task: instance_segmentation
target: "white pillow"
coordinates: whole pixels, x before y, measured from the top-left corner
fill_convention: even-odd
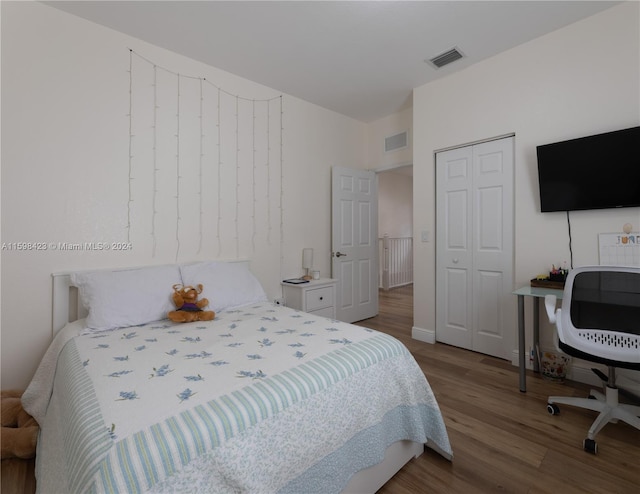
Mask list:
[[[73,273],[71,277],[72,284],[79,288],[80,300],[88,310],[87,325],[89,330],[98,331],[138,325],[167,318],[167,313],[175,308],[172,301],[173,285],[182,283],[178,265],[158,266],[118,271],[100,271]]]
[[[209,261],[200,263],[181,265],[180,269],[184,285],[196,286],[199,284],[203,284],[203,291],[200,297],[209,299],[209,310],[220,311],[234,307],[253,303],[267,301],[267,297],[260,283],[243,263]]]

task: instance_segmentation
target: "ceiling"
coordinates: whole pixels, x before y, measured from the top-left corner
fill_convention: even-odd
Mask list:
[[[65,1],[45,2],[57,8],[285,93],[364,122],[369,122],[409,107],[412,102],[412,89],[608,8],[619,1],[336,1]],[[425,61],[456,46],[466,57],[437,70]]]

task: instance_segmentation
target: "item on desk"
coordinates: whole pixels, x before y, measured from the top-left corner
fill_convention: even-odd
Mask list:
[[[558,268],[553,264],[548,274],[539,274],[530,281],[530,286],[533,287],[556,289],[563,290],[565,282],[568,275],[568,270],[565,262],[563,268]]]
[[[549,280],[552,281],[563,282],[563,284],[566,279],[568,274],[568,269],[565,268],[567,267],[562,268],[558,268],[557,269],[555,265],[552,265],[552,268],[549,274]]]
[[[537,277],[530,280],[530,286],[532,287],[554,289],[563,290],[565,282],[563,281],[551,281],[548,276],[544,275],[543,279]]]

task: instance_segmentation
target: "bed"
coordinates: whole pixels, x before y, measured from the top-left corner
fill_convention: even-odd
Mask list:
[[[207,261],[166,266],[78,272],[53,276],[53,320],[54,338],[23,398],[23,404],[41,425],[36,461],[38,492],[181,492],[252,493],[375,492],[411,458],[421,455],[425,444],[451,461],[452,453],[443,418],[427,380],[408,350],[398,340],[376,331],[271,304],[246,262]],[[199,285],[216,314],[214,321],[176,324],[164,318],[171,306],[172,285]]]

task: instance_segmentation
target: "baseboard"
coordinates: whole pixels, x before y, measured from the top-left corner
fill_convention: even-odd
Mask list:
[[[602,384],[601,380],[594,374],[590,367],[583,366],[573,361],[570,367],[567,378],[573,381],[579,382],[591,385],[600,388]],[[587,365],[589,365],[588,362],[581,362]],[[606,374],[606,369],[604,369],[604,373]]]
[[[426,343],[435,344],[436,340],[436,334],[434,330],[429,330],[413,326],[412,329],[412,338]]]
[[[529,370],[533,370],[533,363],[532,356],[527,354],[526,354],[522,357],[524,357],[526,365],[526,369]],[[518,351],[513,349],[512,354],[511,362],[515,367],[519,366]]]

